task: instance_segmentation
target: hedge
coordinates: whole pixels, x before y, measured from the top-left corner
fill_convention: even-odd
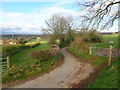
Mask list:
[[[31,57],[37,59],[38,61],[42,61],[50,59],[54,57],[55,55],[56,57],[56,54],[60,51],[57,49],[47,49],[49,50],[45,50],[33,52],[31,53]]]
[[[40,44],[41,43],[36,43],[34,44],[25,45],[19,44],[12,44],[6,45],[2,47],[2,55],[0,56],[5,56],[15,52],[20,51],[27,48],[32,48]]]

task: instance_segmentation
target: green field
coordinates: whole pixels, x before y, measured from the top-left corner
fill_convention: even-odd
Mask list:
[[[120,46],[117,44],[120,43],[118,39],[119,39],[120,35],[103,35],[103,42],[101,43],[96,44],[97,47],[108,48],[109,48],[110,44],[109,42],[113,41],[114,42],[113,46],[115,47],[113,48],[120,48]]]
[[[36,39],[33,39],[29,41],[26,43],[36,42]]]
[[[25,64],[23,65],[30,64],[36,61],[36,60],[31,58],[30,56],[30,52],[31,53],[35,51],[42,50],[50,48],[50,46],[48,44],[44,43],[46,41],[42,42],[41,43],[41,44],[33,48],[26,49],[16,53],[15,54],[10,56],[10,64],[12,65],[16,64],[15,65]]]

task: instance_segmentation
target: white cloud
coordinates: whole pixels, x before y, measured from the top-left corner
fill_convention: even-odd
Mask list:
[[[78,16],[79,14],[79,12],[76,12],[68,9],[64,9],[63,7],[58,6],[54,6],[52,7],[48,7],[42,8],[44,12],[44,15],[45,13],[47,17],[49,17],[54,14],[59,14],[65,16]],[[41,10],[42,9],[39,9],[40,11],[37,12],[41,12]]]
[[[2,21],[1,19],[2,27],[5,28],[13,28],[20,27],[23,29],[20,31],[28,32],[28,28],[29,29],[29,33],[33,28],[35,30],[36,27],[36,33],[37,31],[40,32],[40,28],[45,26],[45,25],[44,21],[51,17],[54,14],[59,14],[65,16],[71,16],[75,17],[79,16],[79,12],[76,12],[72,10],[66,9],[60,6],[61,5],[56,5],[59,4],[66,4],[64,3],[57,3],[55,4],[50,7],[38,8],[33,11],[34,12],[29,13],[13,12],[2,12]]]
[[[77,18],[89,12],[87,10],[81,11],[83,12],[78,12],[68,9],[66,9],[60,6],[60,5],[64,5],[70,3],[74,1],[77,1],[75,0],[60,0],[58,1],[54,0],[58,3],[52,5],[52,6],[40,8],[36,8],[35,10],[30,13],[13,12],[5,12],[3,11],[0,15],[1,18],[2,16],[2,20],[0,20],[1,21],[0,24],[1,25],[0,28],[2,27],[3,28],[13,28],[12,31],[18,32],[37,33],[37,32],[39,33],[40,32],[40,28],[45,27],[45,25],[44,21],[51,17],[54,14],[59,14],[65,16],[71,16]],[[16,31],[16,28],[18,27],[22,28],[17,30],[19,31]],[[84,0],[87,1],[94,1],[92,0]],[[97,5],[96,5],[95,8],[99,6]],[[43,1],[45,2],[46,1],[47,3],[47,0]]]

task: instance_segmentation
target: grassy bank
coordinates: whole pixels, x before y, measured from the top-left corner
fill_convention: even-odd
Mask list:
[[[85,60],[90,61],[92,66],[97,67],[98,67],[103,64],[108,60],[108,57],[104,57],[103,55],[102,57],[96,56],[98,57],[95,56],[84,53],[83,53],[78,49],[69,48],[68,50],[73,53],[73,54],[77,56],[83,60]]]
[[[95,67],[98,67],[105,63],[105,62],[109,60],[109,58],[108,57],[100,56],[102,57],[97,57],[92,61],[91,65]],[[94,56],[93,55],[93,57],[94,57]]]
[[[53,68],[57,67],[58,66],[54,66],[57,62],[61,60],[62,54],[63,53],[58,53],[54,58],[44,61],[40,62],[39,64],[33,63],[29,65],[14,65],[10,68],[12,69],[10,69],[3,75],[2,82],[5,86],[5,84],[13,83],[15,81],[19,81],[20,79],[20,81],[28,78],[31,77],[38,75],[44,74],[45,73],[49,71]]]
[[[101,72],[100,74],[95,81],[92,81],[94,82],[87,87],[89,88],[118,88],[118,62],[120,62],[117,58],[110,66],[106,66]]]
[[[68,50],[77,56],[83,59],[88,59],[92,56],[87,54],[86,54],[81,51],[81,50],[73,48],[74,47],[70,47],[69,49],[68,47]]]

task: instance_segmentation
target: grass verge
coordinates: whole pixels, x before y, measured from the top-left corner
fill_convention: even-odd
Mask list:
[[[105,63],[107,60],[108,62],[108,57],[100,56],[102,57],[98,57],[94,60],[93,61],[91,64],[96,67],[98,67]]]
[[[89,85],[88,88],[118,88],[118,62],[120,62],[117,58],[115,61],[114,60],[110,66],[106,66],[100,73],[96,80],[93,82],[91,82],[93,83]]]
[[[118,59],[114,60],[111,64],[110,66],[105,66],[104,64],[108,61],[108,57],[102,57],[94,56],[90,56],[90,57],[84,54],[83,55],[86,56],[88,57],[83,59],[82,59],[84,57],[82,56],[82,58],[81,58],[81,54],[78,54],[81,52],[72,52],[72,51],[70,48],[69,51],[77,56],[79,55],[80,59],[85,60],[84,59],[90,63],[90,64],[96,68],[96,70],[101,70],[99,71],[93,72],[97,74],[97,73],[100,74],[96,77],[95,75],[96,79],[94,80],[93,78],[94,82],[93,80],[92,83],[86,88],[118,88],[118,62],[120,62]],[[102,68],[102,70],[98,69],[101,68]],[[105,67],[102,67],[103,66]]]
[[[83,59],[88,59],[92,56],[87,54],[86,54],[82,52],[78,49],[70,48],[68,48],[68,50],[79,57]]]

